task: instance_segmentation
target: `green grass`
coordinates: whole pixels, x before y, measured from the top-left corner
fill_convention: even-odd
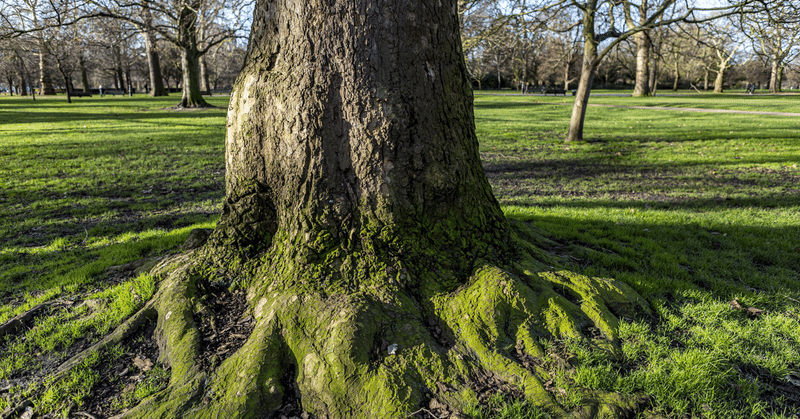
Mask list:
[[[549,249],[569,257],[571,268],[589,275],[618,278],[633,286],[653,304],[656,317],[622,320],[623,348],[619,357],[597,352],[575,344],[566,345],[570,354],[579,358],[579,366],[566,374],[576,386],[649,395],[653,410],[669,417],[790,417],[800,413],[796,403],[778,389],[788,372],[800,369],[800,173],[800,122],[798,118],[595,107],[587,111],[586,141],[576,145],[563,143],[570,107],[557,104],[564,99],[515,97],[477,96],[476,117],[483,159],[494,191],[509,216],[529,222],[565,248]],[[727,97],[720,107],[760,110],[747,104],[751,97]],[[728,305],[735,297],[743,306],[765,309],[763,316],[752,318]],[[607,100],[620,105],[638,105],[652,100],[614,97]],[[688,99],[680,98],[689,107],[702,107]],[[579,250],[564,250],[576,243],[583,247]],[[708,107],[714,99],[702,99]]]
[[[51,369],[79,349],[95,342],[142,306],[155,290],[156,278],[136,273],[135,266],[120,266],[146,258],[154,258],[178,251],[192,228],[213,228],[221,208],[221,199],[224,194],[224,123],[228,98],[211,98],[210,102],[222,108],[179,113],[163,109],[175,104],[176,98],[76,98],[71,106],[61,98],[0,98],[0,278],[0,324],[42,302],[54,302],[20,335],[0,338],[0,380],[14,380]],[[82,403],[87,388],[69,390],[78,398],[63,398],[58,385],[33,399],[37,412],[51,412],[66,417],[69,409]],[[0,399],[0,410],[34,392],[23,385],[14,393]],[[91,383],[90,377],[82,375],[75,380]],[[88,367],[80,367],[81,374],[88,374]]]
[[[655,312],[650,316],[622,319],[620,354],[601,352],[578,342],[555,342],[546,349],[577,362],[555,372],[554,386],[570,390],[557,398],[566,405],[581,404],[581,395],[572,389],[588,388],[648,395],[651,412],[668,417],[777,418],[800,414],[796,403],[780,390],[787,372],[800,370],[800,119],[795,117],[705,113],[610,107],[589,107],[584,143],[564,144],[572,97],[475,96],[477,129],[486,173],[507,215],[530,223],[558,245],[547,250],[564,257],[566,267],[581,273],[624,280],[648,299]],[[155,289],[155,278],[112,267],[176,252],[192,228],[213,226],[220,212],[224,185],[224,109],[189,112],[164,111],[176,98],[76,98],[71,106],[61,98],[0,98],[0,105],[0,323],[40,303],[58,301],[21,335],[0,340],[0,380],[14,379],[55,366],[79,345],[90,344],[140,307]],[[650,106],[800,112],[800,97],[733,94],[644,98],[596,96],[590,103],[624,106]],[[86,364],[46,390],[19,387],[0,395],[0,410],[29,397],[39,412],[62,416],[80,406],[96,378]],[[472,407],[475,417],[544,418],[548,415],[534,405],[497,396],[488,405]],[[122,409],[161,387],[167,373],[156,369],[152,379],[115,403]],[[752,318],[728,305],[736,297],[742,306],[763,309],[765,314]],[[227,98],[211,98],[212,103],[225,108]]]

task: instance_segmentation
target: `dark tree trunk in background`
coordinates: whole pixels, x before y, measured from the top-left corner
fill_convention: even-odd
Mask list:
[[[27,82],[25,77],[21,70],[20,71],[18,77],[19,83],[19,87],[18,92],[20,96],[26,96],[28,95],[28,91]]]
[[[584,37],[584,46],[582,66],[575,100],[568,130],[566,138],[566,142],[583,141],[583,131],[586,111],[588,107],[588,102],[591,91],[595,69],[599,63],[598,50],[598,42],[594,33],[595,17],[595,12],[585,12],[583,17]]]
[[[156,49],[156,39],[153,31],[144,27],[142,34],[145,41],[145,52],[148,62],[149,84],[149,96],[154,97],[167,96],[168,94],[164,86],[160,65],[158,53]],[[148,0],[143,9],[143,19],[145,24],[149,27],[153,24]]]
[[[178,106],[180,108],[200,108],[211,106],[203,99],[200,87],[200,66],[199,61],[202,54],[198,48],[196,23],[197,25],[197,12],[200,6],[200,0],[188,0],[187,4],[180,9],[178,27],[181,50],[182,82],[182,96],[181,101]]]
[[[55,95],[56,93],[52,80],[51,75],[51,67],[48,59],[47,58],[47,54],[42,47],[38,55],[39,57],[40,83],[41,90],[43,95]]]
[[[210,96],[212,90],[206,61],[202,56],[199,61],[200,69],[200,73],[201,91],[206,94]]]
[[[81,78],[82,88],[84,92],[89,92],[91,87],[89,83],[85,59],[82,54],[79,57],[79,65],[81,74]]]
[[[153,97],[166,96],[168,95],[167,90],[165,89],[161,72],[159,57],[154,45],[153,35],[149,32],[145,32],[146,48],[146,54],[148,59],[149,81],[149,96]]]

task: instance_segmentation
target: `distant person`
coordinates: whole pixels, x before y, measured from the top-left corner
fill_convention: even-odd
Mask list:
[[[103,87],[101,84],[99,87],[99,92],[101,97],[103,97],[104,96]]]
[[[750,83],[749,85],[748,83],[748,93],[751,95],[753,95],[755,90],[755,85],[754,83]]]

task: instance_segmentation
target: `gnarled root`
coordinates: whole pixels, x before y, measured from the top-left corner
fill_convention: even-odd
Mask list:
[[[469,281],[452,292],[423,297],[400,290],[391,295],[363,292],[329,295],[324,292],[264,286],[269,278],[257,279],[247,294],[256,326],[244,345],[213,370],[204,370],[197,361],[201,336],[193,318],[201,302],[197,262],[186,257],[174,260],[160,269],[170,271],[148,309],[158,313],[156,336],[161,351],[160,360],[172,366],[169,386],[126,413],[125,417],[262,417],[281,408],[288,396],[299,397],[303,409],[320,418],[369,417],[400,418],[433,404],[455,415],[477,398],[470,382],[490,375],[518,389],[533,403],[541,406],[558,417],[591,417],[600,412],[618,412],[634,405],[633,399],[617,395],[597,395],[587,390],[587,405],[572,413],[561,407],[543,384],[552,377],[547,370],[522,360],[543,356],[542,340],[554,338],[584,339],[613,352],[618,344],[616,316],[649,310],[643,300],[631,288],[612,280],[585,277],[568,271],[533,272],[520,265],[513,269],[501,268],[491,263],[477,264]]]

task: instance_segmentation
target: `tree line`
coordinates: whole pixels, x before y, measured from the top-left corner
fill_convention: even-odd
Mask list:
[[[797,65],[800,52],[800,5],[797,0],[779,1],[730,0],[723,2],[698,2],[671,0],[593,0],[580,2],[569,0],[459,0],[459,8],[467,67],[475,88],[519,88],[523,85],[538,88],[557,85],[574,92],[576,99],[567,140],[582,140],[583,122],[591,88],[596,83],[605,88],[632,85],[634,96],[650,96],[660,88],[710,90],[721,94],[724,88],[742,84],[767,88],[773,93],[800,86],[800,72]]]
[[[800,48],[799,1],[729,0],[720,4],[670,0],[608,1],[536,0],[458,0],[464,54],[473,88],[519,88],[524,84],[530,90],[554,85],[577,95],[570,140],[582,138],[582,121],[592,83],[607,88],[633,85],[634,96],[648,96],[663,88],[723,91],[725,86],[752,85],[775,92],[800,86],[800,70],[797,65]],[[251,15],[250,0],[225,1],[221,0],[1,0],[0,5],[0,78],[4,91],[27,95],[35,85],[41,94],[54,94],[57,86],[64,92],[89,91],[100,86],[126,92],[147,90],[151,96],[166,95],[169,90],[182,91],[181,107],[207,106],[201,93],[230,88],[242,65]]]
[[[69,97],[76,92],[98,92],[100,87],[121,92],[146,91],[152,96],[165,96],[171,91],[181,91],[180,107],[207,107],[202,95],[218,89],[230,89],[242,65],[246,43],[243,39],[249,26],[251,5],[249,0],[148,0],[134,1],[110,0],[2,0],[0,4],[0,82],[6,92],[21,94],[55,94],[57,87]]]

